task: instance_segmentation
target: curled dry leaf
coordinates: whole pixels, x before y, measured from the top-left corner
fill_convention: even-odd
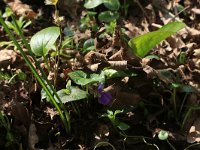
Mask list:
[[[106,55],[93,51],[91,51],[87,53],[84,57],[85,61],[87,64],[91,64],[99,61],[107,61]]]
[[[15,51],[6,49],[4,49],[0,51],[0,68],[7,68],[7,67],[15,62],[17,57],[17,53]]]
[[[112,68],[117,69],[127,69],[127,61],[108,61],[108,62]]]
[[[22,3],[21,0],[4,0],[7,4],[12,10],[15,14],[19,16],[23,16],[29,19],[33,19],[38,17],[39,16],[41,12],[37,13],[33,11],[29,5],[25,4]]]

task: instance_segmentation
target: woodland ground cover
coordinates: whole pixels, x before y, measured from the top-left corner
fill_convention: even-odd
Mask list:
[[[0,3],[0,106],[0,148],[5,149],[30,150],[39,149],[80,149],[85,150],[94,149],[115,149],[119,150],[146,149],[178,149],[199,149],[200,127],[199,109],[200,73],[200,50],[199,46],[200,28],[200,2],[196,0],[154,0],[150,1],[142,0],[134,0],[130,1],[124,0],[56,0],[36,1],[18,0],[5,0]]]

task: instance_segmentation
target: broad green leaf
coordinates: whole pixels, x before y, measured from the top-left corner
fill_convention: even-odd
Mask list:
[[[119,0],[104,0],[104,3],[105,7],[106,7],[111,10],[118,10],[120,6]]]
[[[68,76],[77,84],[79,84],[79,80],[81,79],[85,79],[87,76],[87,74],[85,72],[81,71],[76,71],[68,73]]]
[[[103,83],[105,82],[105,77],[104,72],[101,72],[101,74],[92,74],[90,75],[90,79],[92,79],[92,82],[96,82]]]
[[[71,86],[70,89],[71,93],[70,91],[70,95],[69,93],[64,90],[66,89],[59,90],[57,93],[60,98],[63,104],[64,103],[80,100],[86,98],[87,98],[87,92],[78,88],[78,87]],[[56,97],[55,98],[57,101]]]
[[[180,22],[173,22],[164,26],[158,30],[153,32],[150,32],[132,39],[128,42],[129,45],[133,50],[135,54],[136,55],[140,57],[144,57],[150,50],[162,41],[164,40],[178,31],[187,26],[184,23]]]
[[[115,20],[118,19],[119,15],[118,12],[108,11],[103,11],[105,12],[101,12],[98,16],[98,19],[103,22],[110,22]]]
[[[91,9],[96,7],[102,4],[103,2],[103,0],[87,0],[84,5],[85,8],[87,9]]]
[[[68,73],[68,75],[76,84],[81,85],[83,86],[88,84],[91,83],[100,82],[104,81],[104,75],[102,74],[98,75],[100,74],[91,74],[89,78],[87,78],[87,74],[82,71],[73,71],[75,72]]]
[[[49,50],[53,47],[56,41],[60,34],[60,30],[59,27],[53,26],[51,27],[49,27],[42,30],[36,33],[31,39],[30,44],[32,52],[37,56],[45,56],[47,55]]]

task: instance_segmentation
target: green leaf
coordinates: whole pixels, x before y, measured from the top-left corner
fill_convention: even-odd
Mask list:
[[[80,84],[80,81],[78,80],[83,79],[84,79],[88,76],[87,75],[85,72],[81,71],[76,71],[68,73],[68,75],[76,84]]]
[[[132,76],[136,76],[136,74],[132,72],[119,71],[112,69],[104,69],[103,71],[105,76],[110,79],[111,78],[121,77],[125,77],[128,76],[128,77]]]
[[[53,47],[56,41],[60,34],[60,28],[55,26],[51,26],[53,27],[49,27],[42,30],[36,33],[31,39],[30,44],[32,52],[37,56],[45,56],[47,55],[49,50]]]
[[[105,80],[104,77],[104,75],[102,74],[98,75],[100,74],[91,74],[89,79],[88,77],[87,79],[87,74],[82,71],[73,71],[75,72],[68,73],[68,75],[76,84],[81,85],[83,86],[88,84],[90,83],[101,82]]]
[[[118,12],[107,11],[103,11],[105,12],[101,12],[98,16],[98,19],[103,22],[110,22],[115,20],[118,19],[119,15]]]
[[[105,7],[106,7],[111,10],[118,10],[120,6],[119,0],[104,0],[104,3]]]
[[[164,26],[158,30],[153,32],[150,32],[132,39],[128,42],[129,45],[133,50],[135,54],[136,55],[140,57],[144,57],[150,50],[162,41],[164,40],[178,31],[187,26],[184,23],[180,22],[173,22]]]
[[[66,37],[73,37],[74,36],[74,32],[71,28],[67,27],[65,27],[63,32]]]
[[[63,104],[64,103],[80,100],[86,98],[87,98],[87,92],[78,88],[78,87],[71,86],[70,89],[70,90],[71,91],[69,95],[65,90],[66,89],[59,90],[57,93],[60,98]],[[56,97],[54,98],[58,101]]]
[[[167,140],[167,139],[169,135],[167,131],[161,130],[160,131],[158,134],[158,138],[161,140]]]
[[[86,40],[83,45],[83,48],[84,52],[87,52],[95,49],[94,43],[94,39],[93,38],[89,38],[91,39]]]
[[[125,123],[120,121],[119,123],[118,121],[117,127],[122,131],[124,131],[130,128],[130,126],[129,125]]]
[[[103,0],[87,0],[84,5],[85,8],[87,9],[91,9],[96,7],[102,4],[103,2]]]

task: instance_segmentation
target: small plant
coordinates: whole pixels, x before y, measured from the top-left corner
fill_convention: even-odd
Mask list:
[[[133,50],[134,54],[138,56],[139,57],[143,57],[147,55],[151,49],[161,42],[162,41],[174,34],[186,26],[184,23],[180,22],[174,22],[164,25],[163,27],[156,31],[147,33],[131,39],[128,43],[129,45]]]
[[[29,24],[30,26],[32,22],[29,20],[27,23],[26,19],[25,21],[23,16],[22,15],[17,21],[16,19],[17,24],[21,30],[23,30],[29,26]],[[5,22],[11,30],[12,30],[18,35],[19,35],[19,31],[18,31],[16,26],[14,22],[12,21],[13,22],[7,21],[5,21]]]
[[[35,64],[40,71],[41,75],[40,76],[36,69],[37,68],[35,68],[25,52],[23,50],[16,38],[14,34],[13,34],[8,26],[3,19],[1,15],[0,16],[0,22],[9,36],[11,40],[12,40],[20,52],[25,61],[35,77],[47,94],[51,102],[51,104],[53,104],[59,113],[61,119],[64,125],[66,132],[69,133],[71,129],[70,124],[70,117],[68,112],[57,94],[56,91],[53,86],[48,80],[46,74],[45,74],[43,69],[40,67],[39,63],[35,57],[32,50],[29,45],[23,34],[21,29],[18,25],[16,20],[14,16],[11,16],[13,20],[13,22],[16,27],[17,31],[22,39],[22,41],[25,46],[32,57],[35,63]],[[38,44],[38,46],[36,42],[35,46],[33,43],[36,41],[32,41],[32,45],[35,51],[34,52],[40,56],[45,56],[50,48],[52,48],[52,47],[54,43],[57,38],[49,38],[49,36],[46,38],[43,33],[43,35],[41,35],[42,39],[39,40],[44,41],[45,41],[44,45],[40,43],[41,42],[36,39],[39,43]],[[58,27],[53,27],[56,31],[60,31]],[[58,37],[60,32],[56,32],[56,36]],[[57,102],[55,98],[55,96],[59,102],[59,105]],[[42,31],[45,33],[45,30]]]
[[[119,120],[116,116],[118,114],[124,113],[123,112],[123,110],[116,110],[115,112],[108,110],[107,109],[107,113],[102,115],[102,117],[107,117],[111,122],[115,128],[121,130],[119,131],[124,131],[130,128],[131,127],[127,124]]]

